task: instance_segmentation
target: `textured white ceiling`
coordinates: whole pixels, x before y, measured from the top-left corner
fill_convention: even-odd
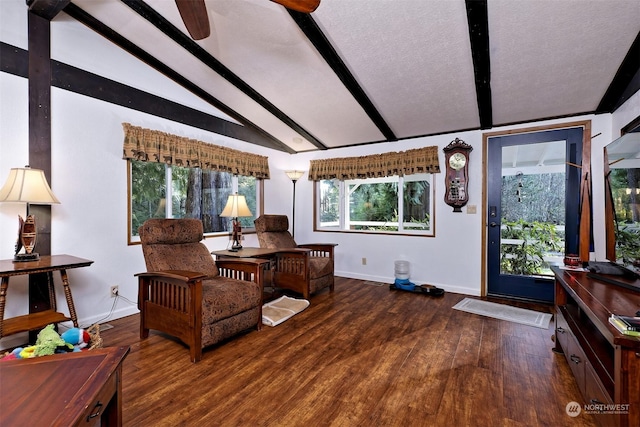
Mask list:
[[[406,137],[479,126],[471,53],[464,1],[440,1],[406,0],[393,2],[385,1],[363,1],[325,0],[313,15],[323,30],[397,136]]]
[[[322,0],[319,8],[310,15],[397,139],[480,128],[480,108],[491,108],[493,126],[594,112],[640,30],[640,2],[636,0],[519,0],[489,0],[487,5],[491,72],[491,105],[478,103],[465,0]],[[283,7],[267,0],[205,0],[212,31],[208,38],[197,43],[280,111],[280,118],[215,72],[119,0],[71,0],[74,4],[180,73],[215,98],[298,153],[317,149],[313,137],[327,148],[385,141],[386,137]],[[119,55],[74,56],[74,40],[64,39],[68,46],[56,46],[56,54],[78,66],[171,99],[175,90],[160,80],[139,85],[130,73],[141,73],[144,67],[119,69],[109,60]],[[146,0],[149,5],[187,35],[173,0]],[[225,119],[231,118],[197,99],[188,105]],[[69,25],[70,17],[62,13],[51,25]],[[280,119],[283,115],[296,123],[302,131]]]
[[[568,115],[595,110],[640,29],[640,4],[637,0],[612,2],[595,0],[529,1],[491,0],[488,4],[488,17],[490,33],[491,63],[492,78],[491,82],[494,123],[500,124],[527,121],[535,117],[552,117]]]

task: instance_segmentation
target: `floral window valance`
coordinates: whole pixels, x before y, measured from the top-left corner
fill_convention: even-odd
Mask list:
[[[437,146],[431,146],[399,152],[391,152],[380,154],[356,157],[322,159],[310,161],[309,180],[337,179],[341,180],[382,177],[396,175],[401,176],[422,173],[440,173]]]
[[[240,151],[162,132],[134,126],[128,123],[123,123],[124,132],[123,159],[141,161],[158,162],[185,167],[197,167],[217,171],[221,171],[244,176],[251,176],[262,179],[269,179],[268,157]]]

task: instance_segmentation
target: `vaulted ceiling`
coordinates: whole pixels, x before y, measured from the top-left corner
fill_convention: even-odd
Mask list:
[[[215,108],[220,119],[239,124],[266,137],[264,144],[289,153],[383,142],[589,113],[612,112],[640,88],[640,3],[636,0],[605,1],[601,0],[322,0],[318,8],[310,14],[295,12],[267,0],[205,0],[212,34],[201,41],[191,39],[173,0],[73,0],[52,20],[78,20],[175,80]],[[52,0],[33,0],[37,4]]]

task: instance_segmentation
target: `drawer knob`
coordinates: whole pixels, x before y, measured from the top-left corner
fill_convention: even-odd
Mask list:
[[[92,419],[97,417],[100,416],[102,407],[103,405],[99,400],[94,407],[91,414],[87,416],[86,422],[88,422]]]
[[[581,361],[580,357],[579,357],[574,354],[570,355],[570,360],[576,364],[582,363],[581,362]]]

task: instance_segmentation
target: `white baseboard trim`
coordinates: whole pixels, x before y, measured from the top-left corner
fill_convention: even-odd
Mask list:
[[[28,342],[28,332],[24,332],[5,337],[0,340],[0,351],[7,351],[7,350],[26,345]]]
[[[139,313],[137,306],[131,306],[127,307],[124,307],[120,309],[116,309],[108,318],[104,318],[110,314],[108,313],[104,313],[100,315],[96,315],[81,319],[78,319],[78,322],[81,327],[87,328],[97,322],[102,323],[107,323],[110,321]],[[71,323],[69,323],[69,327],[72,327]]]
[[[480,296],[480,290],[476,288],[468,288],[468,287],[446,284],[435,283],[431,281],[410,278],[411,281],[417,284],[429,284],[443,289],[448,292],[474,296]],[[379,282],[392,284],[395,280],[395,278],[390,276],[386,277],[360,274],[349,272],[344,272],[336,271],[335,274],[337,276],[362,280]]]

